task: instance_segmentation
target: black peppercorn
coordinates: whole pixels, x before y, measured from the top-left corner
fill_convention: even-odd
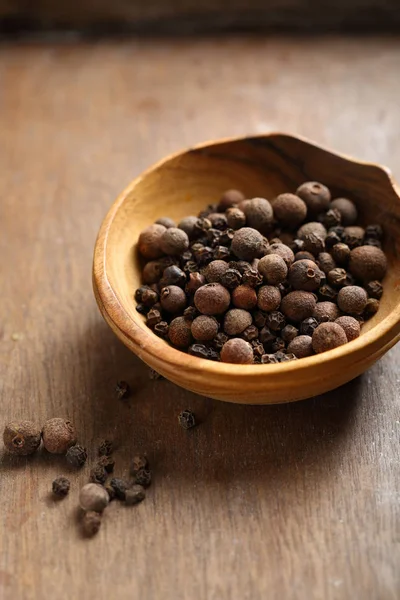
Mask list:
[[[326,213],[322,215],[322,221],[325,227],[328,229],[335,226],[340,225],[341,221],[341,215],[340,211],[336,208],[330,208]]]
[[[336,232],[332,231],[331,232],[330,231],[325,239],[325,246],[327,250],[330,250],[332,247],[341,242],[342,237],[337,234]]]
[[[264,354],[261,358],[261,363],[264,364],[277,364],[279,363],[278,358],[274,355],[276,354],[269,353],[271,354]]]
[[[113,478],[110,482],[110,486],[112,487],[115,492],[115,496],[119,499],[121,500],[125,500],[127,490],[130,486],[129,482],[123,479],[119,478]]]
[[[75,444],[77,445],[72,446],[67,450],[66,455],[66,459],[70,465],[78,468],[82,467],[85,463],[87,459],[87,452],[85,448],[79,444]]]
[[[101,456],[97,462],[97,467],[101,467],[104,468],[107,473],[112,473],[114,469],[115,464],[115,460],[110,456]]]
[[[299,330],[301,335],[304,335],[312,337],[314,331],[317,327],[319,324],[316,318],[312,317],[308,317],[301,322]]]
[[[274,311],[267,315],[266,322],[266,326],[271,330],[275,332],[280,331],[286,325],[286,321],[285,317],[281,312],[277,311]]]
[[[130,395],[131,392],[129,384],[125,381],[119,381],[116,385],[115,389],[115,393],[118,400],[123,400],[127,399]]]
[[[221,284],[228,289],[233,289],[241,284],[242,277],[241,273],[237,270],[228,268],[221,276]]]
[[[220,331],[215,337],[212,343],[214,347],[217,351],[220,351],[225,343],[228,341],[228,336]]]
[[[379,281],[375,280],[376,281],[371,281],[366,284],[365,288],[369,296],[376,299],[381,299],[383,292],[383,287],[381,283]]]
[[[186,409],[181,412],[178,416],[178,422],[179,424],[182,428],[187,430],[192,428],[196,426],[196,419],[194,414],[192,410],[188,409]]]
[[[135,300],[139,303],[146,307],[150,307],[154,305],[158,300],[158,293],[150,288],[149,286],[141,286],[136,290],[135,295]]]
[[[208,359],[209,357],[209,350],[206,345],[197,343],[190,345],[188,349],[188,354],[201,358]]]
[[[60,497],[64,497],[69,493],[70,487],[70,482],[66,477],[60,476],[54,480],[52,484],[52,488],[53,494]]]
[[[337,296],[337,292],[334,288],[327,284],[324,284],[319,288],[318,293],[319,297],[321,301],[333,301],[335,300]]]
[[[150,470],[145,468],[141,468],[136,472],[135,477],[135,483],[144,487],[149,487],[151,483],[152,479],[152,474]]]
[[[381,241],[383,237],[383,230],[380,224],[372,224],[372,225],[368,225],[365,230],[365,237],[375,239]]]
[[[154,326],[154,332],[160,337],[165,338],[168,336],[169,326],[167,322],[163,321],[161,321]]]
[[[288,324],[282,329],[281,334],[280,334],[282,338],[286,343],[290,343],[294,338],[298,336],[299,332],[297,328],[290,324]]]
[[[186,283],[186,276],[183,270],[179,268],[179,267],[175,265],[171,265],[164,270],[163,275],[160,281],[160,286],[161,288],[172,285],[182,287],[184,287]]]
[[[109,456],[112,454],[113,450],[113,443],[111,440],[105,439],[100,444],[98,448],[98,455],[101,456]]]
[[[370,318],[374,315],[375,315],[379,308],[379,300],[375,298],[369,298],[367,301],[363,315],[366,320]]]
[[[96,466],[91,469],[89,477],[89,481],[95,483],[103,485],[106,481],[107,477],[107,473],[105,469],[102,465],[97,464]]]
[[[228,259],[230,255],[230,251],[228,247],[222,245],[218,245],[214,250],[213,258],[216,260],[226,260]]]

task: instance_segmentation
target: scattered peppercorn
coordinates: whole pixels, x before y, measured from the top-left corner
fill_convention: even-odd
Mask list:
[[[113,478],[110,482],[110,486],[111,486],[115,493],[116,498],[120,500],[125,500],[126,496],[126,492],[130,485],[126,480],[119,478]]]
[[[308,222],[301,226],[297,232],[297,237],[304,242],[305,238],[310,235],[314,235],[318,236],[323,240],[325,240],[327,236],[327,231],[323,224],[318,222]],[[301,249],[306,249],[303,243],[303,248]]]
[[[323,252],[318,255],[317,260],[319,266],[322,271],[326,274],[333,269],[336,268],[336,264],[332,253],[332,255],[327,252]],[[313,258],[310,260],[314,260]]]
[[[178,416],[178,421],[180,426],[184,429],[190,429],[196,426],[196,419],[194,414],[190,409],[186,409],[181,412]]]
[[[119,381],[116,385],[115,391],[117,399],[119,400],[123,400],[127,399],[130,395],[131,392],[129,384],[125,381]]]
[[[41,441],[41,430],[31,421],[27,420],[19,421],[20,422],[15,421],[7,423],[4,429],[3,435],[3,439],[6,450],[12,454],[21,455],[29,455],[34,453],[39,448]]]
[[[246,222],[246,216],[244,212],[237,207],[231,207],[226,211],[227,222],[228,226],[234,230],[237,230],[245,226]]]
[[[103,485],[106,482],[107,478],[107,472],[104,467],[104,466],[100,464],[96,464],[91,470],[89,476],[89,480],[90,482]]]
[[[286,317],[295,322],[299,322],[312,315],[314,309],[316,304],[316,297],[310,292],[299,290],[288,293],[282,300],[281,305],[281,310]]]
[[[371,281],[366,284],[365,288],[367,292],[370,297],[378,299],[378,300],[381,299],[383,292],[383,287],[382,285],[379,281],[375,280],[376,281]]]
[[[42,433],[43,443],[46,450],[51,453],[60,454],[65,454],[70,446],[73,446],[76,442],[76,435],[74,427],[71,421],[60,418],[54,418],[47,420],[43,427]]]
[[[71,466],[79,468],[83,466],[87,459],[87,452],[85,448],[79,444],[75,444],[77,445],[72,446],[67,450],[66,455],[66,459]]]
[[[280,334],[283,340],[287,343],[289,343],[295,338],[299,335],[299,331],[297,328],[290,324],[288,324],[282,329],[281,334]]]
[[[305,335],[310,336],[312,337],[314,330],[318,327],[319,323],[315,317],[308,317],[301,322],[299,330],[301,335]]]
[[[138,455],[133,458],[130,471],[132,475],[135,475],[140,469],[144,469],[148,470],[149,468],[149,462],[147,456],[143,455]]]
[[[256,300],[258,308],[262,310],[267,312],[274,311],[278,309],[281,302],[281,294],[278,288],[274,286],[269,285],[265,285],[260,288],[258,292],[258,296],[256,296]]]
[[[91,511],[102,512],[107,506],[109,502],[109,497],[107,492],[103,486],[96,483],[88,483],[81,488],[79,495],[79,503],[81,508],[85,511]]]
[[[243,210],[246,216],[247,223],[250,227],[255,229],[264,234],[268,233],[271,230],[274,216],[272,207],[268,200],[261,198],[252,198],[245,206]]]
[[[90,537],[98,533],[102,521],[102,517],[101,513],[94,511],[86,511],[82,518],[82,529],[85,536]]]
[[[62,476],[60,476],[55,479],[52,484],[52,491],[54,495],[61,497],[65,497],[69,493],[70,487],[70,482],[66,477]]]
[[[127,506],[135,505],[139,503],[145,499],[146,492],[143,486],[136,484],[126,490],[125,497],[125,502]]]
[[[135,483],[138,485],[145,487],[149,487],[151,483],[152,477],[151,471],[150,470],[145,468],[141,468],[136,472],[135,477]]]
[[[112,456],[108,456],[104,455],[105,456],[101,456],[97,462],[97,466],[99,469],[99,473],[101,469],[102,467],[108,474],[113,472],[115,464],[115,461]],[[99,483],[101,483],[100,480]]]
[[[339,266],[343,266],[347,265],[350,257],[350,249],[348,245],[344,243],[340,242],[332,246],[331,253],[333,258]]]
[[[164,310],[170,313],[174,314],[182,312],[186,306],[186,296],[184,291],[179,287],[175,285],[172,285],[165,287],[161,290],[160,299],[161,305]]]
[[[110,456],[113,452],[113,443],[111,440],[105,439],[100,444],[98,448],[98,455],[101,456]]]

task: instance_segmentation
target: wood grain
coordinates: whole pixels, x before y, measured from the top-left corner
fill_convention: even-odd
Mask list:
[[[400,43],[397,39],[241,39],[170,40],[104,44],[2,46],[0,57],[0,176],[1,212],[0,395],[2,419],[29,417],[40,423],[52,416],[71,416],[92,457],[98,440],[112,435],[118,444],[116,473],[123,474],[134,451],[147,450],[154,467],[154,482],[144,503],[134,509],[112,504],[96,540],[81,539],[77,522],[77,492],[89,472],[71,473],[71,496],[56,504],[48,496],[53,476],[69,473],[62,459],[40,454],[28,460],[1,456],[0,596],[6,599],[131,598],[180,600],[349,599],[396,600],[400,592],[399,450],[400,412],[398,400],[400,349],[393,349],[365,375],[337,392],[292,405],[269,407],[234,406],[203,399],[165,381],[150,381],[145,367],[111,334],[98,312],[91,290],[92,251],[98,227],[113,198],[133,177],[162,156],[206,139],[277,130],[293,131],[360,158],[388,164],[400,176],[400,114],[398,110]],[[177,412],[192,406],[203,423],[189,433],[177,428]],[[130,381],[137,391],[128,405],[114,401],[113,387],[118,378]]]

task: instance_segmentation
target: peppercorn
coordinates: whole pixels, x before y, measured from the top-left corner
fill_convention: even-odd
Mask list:
[[[336,304],[328,301],[318,302],[315,307],[313,312],[313,316],[319,323],[323,322],[334,321],[340,316],[340,312]]]
[[[97,463],[97,467],[99,468],[99,473],[101,472],[101,468],[103,468],[108,474],[113,472],[115,464],[115,460],[110,456],[104,456],[100,457]]]
[[[229,289],[233,289],[240,285],[242,279],[242,275],[238,270],[229,268],[221,275],[221,283],[225,288]]]
[[[224,211],[235,205],[239,204],[245,200],[245,195],[240,191],[235,189],[231,189],[224,192],[219,202],[218,206],[218,210]]]
[[[268,326],[264,326],[260,331],[259,334],[259,338],[261,343],[266,346],[270,345],[275,339],[277,337],[276,333],[272,332],[269,328]]]
[[[340,242],[332,246],[331,252],[332,256],[337,263],[339,265],[343,266],[347,265],[348,261],[350,257],[350,249],[348,245],[344,243]]]
[[[360,336],[360,323],[354,318],[350,316],[342,316],[335,320],[335,324],[336,323],[342,327],[346,335],[348,343],[353,340]]]
[[[314,331],[319,324],[319,323],[315,317],[308,317],[301,322],[300,325],[299,329],[300,335],[307,335],[312,337]]]
[[[164,252],[161,245],[161,240],[164,234],[168,230],[162,225],[158,224],[154,224],[149,226],[141,232],[138,241],[138,249],[141,255],[148,259],[156,259],[162,256]],[[165,253],[169,255],[169,252]]]
[[[147,315],[149,308],[141,304],[137,304],[136,308],[137,312],[138,312],[143,315]]]
[[[102,512],[107,506],[109,502],[109,497],[107,492],[102,485],[95,483],[88,483],[81,488],[79,495],[79,503],[81,508],[85,511],[91,511]]]
[[[315,215],[320,213],[328,208],[331,199],[331,195],[328,188],[319,182],[309,181],[311,182],[306,182],[299,186],[296,193],[305,203],[310,214],[314,214]]]
[[[232,240],[231,247],[232,252],[240,259],[250,261],[258,256],[263,242],[263,236],[255,229],[248,227],[244,227],[235,232]]]
[[[297,232],[297,237],[304,242],[305,238],[310,235],[316,235],[323,239],[324,241],[327,236],[327,231],[323,224],[318,222],[308,222],[301,226]],[[305,249],[303,243],[303,249]]]
[[[366,283],[373,280],[381,280],[385,275],[387,267],[387,260],[385,255],[382,250],[373,246],[363,246],[353,249],[350,254],[349,269],[352,275],[358,279]]]
[[[363,245],[367,245],[376,247],[380,249],[382,249],[382,245],[380,241],[373,238],[365,238],[363,241]]]
[[[98,448],[98,455],[101,456],[110,456],[113,452],[113,442],[107,439],[104,439],[100,444]]]
[[[193,336],[196,340],[203,341],[210,341],[217,335],[218,331],[218,323],[214,317],[202,315],[194,319],[191,325],[191,332]]]
[[[251,287],[254,288],[261,284],[263,280],[261,275],[258,271],[258,262],[257,264],[257,268],[250,267],[246,270],[244,272],[242,276],[242,282],[243,284]]]
[[[300,251],[295,254],[295,262],[297,261],[304,260],[308,260],[315,261],[315,259],[314,255],[307,251],[303,251]]]
[[[161,314],[159,310],[152,309],[147,313],[146,322],[147,326],[152,329],[159,323],[160,323],[162,319]]]
[[[105,488],[108,494],[110,502],[116,498],[116,496],[114,488],[110,485],[106,485]]]
[[[375,315],[379,308],[380,303],[378,299],[373,298],[369,298],[366,304],[365,309],[363,315],[366,320],[370,318],[374,315]]]
[[[196,307],[202,314],[209,315],[217,315],[225,313],[229,306],[230,302],[230,292],[219,283],[210,283],[203,286],[197,290],[194,296],[194,303]]]
[[[151,483],[152,477],[151,471],[145,468],[141,468],[136,472],[135,477],[135,483],[144,487],[149,487]]]
[[[382,285],[379,281],[375,280],[376,281],[371,281],[366,284],[365,288],[367,292],[370,297],[378,299],[378,300],[381,299],[383,292],[383,287]]]
[[[342,238],[336,233],[334,231],[330,231],[326,237],[325,240],[325,246],[327,250],[331,249],[336,245],[340,243]]]
[[[115,393],[118,400],[123,400],[127,399],[130,395],[131,392],[129,384],[125,381],[119,381],[116,385],[115,389]]]
[[[284,193],[277,196],[272,203],[272,206],[275,218],[284,226],[293,229],[299,226],[304,220],[307,214],[307,204],[299,196],[288,193]]]
[[[188,350],[188,354],[198,357],[198,358],[209,359],[209,348],[204,344],[200,344],[196,343],[189,346]]]
[[[169,285],[169,286],[162,288],[160,296],[161,305],[163,309],[170,313],[175,314],[183,311],[186,306],[186,296],[184,291],[179,287],[175,285]]]
[[[284,316],[282,312],[276,311],[272,311],[274,312],[269,313],[266,318],[266,326],[271,330],[275,332],[277,332],[281,330],[286,325],[286,321]]]
[[[41,441],[41,430],[31,421],[27,420],[18,421],[20,422],[15,421],[7,423],[4,429],[3,435],[3,439],[6,450],[12,454],[21,455],[29,455],[34,453],[39,448]]]
[[[54,495],[61,497],[65,497],[69,493],[70,487],[70,482],[66,477],[62,476],[60,476],[55,479],[52,483],[52,491]]]
[[[72,446],[67,450],[66,455],[66,459],[71,466],[79,468],[82,467],[85,463],[87,459],[87,452],[85,448],[79,444],[75,444],[77,445]]]
[[[288,268],[283,258],[276,254],[270,254],[263,257],[260,261],[258,265],[258,269],[261,274],[266,282],[271,285],[276,285],[282,282],[286,277],[288,272]]]
[[[227,218],[225,214],[220,212],[214,212],[216,213],[211,213],[207,216],[210,221],[212,226],[212,228],[217,230],[222,231],[226,229],[228,225],[227,220]]]
[[[170,323],[168,333],[168,337],[172,344],[180,348],[186,348],[190,345],[192,341],[191,326],[191,322],[181,316],[173,319]]]
[[[160,279],[162,275],[165,268],[164,264],[159,261],[149,261],[144,267],[142,273],[142,278],[144,283],[147,284],[157,283]]]
[[[167,322],[163,321],[160,322],[154,326],[154,331],[159,337],[166,338],[168,335],[169,330],[169,326]]]
[[[187,430],[192,428],[196,426],[196,419],[194,414],[192,410],[188,409],[181,411],[179,415],[178,416],[178,422],[179,424],[182,428]]]
[[[199,314],[197,310],[194,306],[190,306],[186,308],[183,313],[184,318],[190,321],[193,321]]]
[[[322,222],[327,229],[341,224],[341,215],[340,211],[336,208],[330,208],[327,212],[322,215]]]
[[[227,228],[225,231],[221,232],[220,238],[219,240],[221,245],[226,246],[230,245],[232,241],[235,234],[235,232],[233,229]]]
[[[343,242],[347,244],[351,250],[352,249],[359,246],[363,243],[365,232],[363,228],[358,226],[349,226],[345,227],[343,237]]]
[[[228,260],[228,259],[230,255],[230,251],[228,247],[221,245],[216,246],[216,247],[214,251],[213,258],[216,260]]]
[[[147,307],[153,306],[158,300],[158,293],[150,288],[149,286],[141,286],[136,290],[135,294],[135,298],[136,302],[140,303]]]
[[[217,334],[212,342],[212,343],[214,347],[217,351],[220,351],[225,343],[229,340],[227,335],[221,332]]]
[[[102,518],[101,514],[95,511],[88,511],[83,515],[82,522],[82,529],[85,536],[90,537],[98,533],[102,522]]]
[[[245,226],[246,222],[246,217],[243,211],[236,207],[233,207],[228,209],[226,213],[227,223],[230,228],[234,230],[237,230]]]
[[[247,223],[251,229],[253,228],[264,234],[268,233],[271,230],[274,216],[273,209],[269,201],[263,198],[253,198],[244,206],[243,211],[246,216]]]
[[[339,308],[344,312],[352,314],[361,314],[366,306],[368,298],[366,291],[362,288],[358,286],[348,286],[344,287],[339,291],[337,301]]]
[[[284,341],[281,337],[277,337],[271,342],[270,347],[271,351],[274,353],[285,350],[286,345]]]
[[[280,356],[279,361],[280,362],[285,362],[295,360],[297,360],[297,357],[292,353],[287,353]],[[281,353],[276,353],[276,355],[279,354]]]
[[[366,238],[370,238],[375,239],[381,241],[383,237],[383,230],[380,224],[372,224],[367,226],[365,230],[365,234]]]
[[[261,363],[264,364],[278,364],[279,362],[275,354],[269,353],[271,354],[266,354],[262,355],[261,359]]]
[[[220,282],[222,277],[228,268],[228,263],[222,260],[214,260],[208,264],[204,271],[204,275],[206,280],[210,283]]]
[[[187,234],[180,228],[172,227],[173,228],[166,229],[162,235],[159,244],[161,249],[165,254],[172,255],[178,255],[185,251],[189,246],[189,239]]]
[[[190,294],[194,294],[197,290],[198,289],[206,283],[206,279],[200,272],[189,273],[189,278],[185,288],[186,293]]]
[[[333,258],[330,253],[324,252],[323,252],[317,255],[317,262],[321,270],[326,274],[333,269],[337,267]],[[316,259],[311,259],[314,260]]]
[[[241,364],[250,364],[254,362],[253,349],[251,345],[243,339],[237,338],[232,338],[225,343],[222,348],[221,353],[221,358],[222,362],[228,363]]]
[[[126,490],[125,498],[125,502],[127,506],[135,505],[139,503],[145,499],[146,492],[143,486],[139,485],[134,485]]]
[[[279,307],[281,300],[281,294],[278,288],[270,285],[265,285],[260,288],[258,292],[257,300],[257,304],[258,308],[264,311],[275,311]]]
[[[186,276],[183,270],[176,265],[171,265],[164,270],[163,275],[159,283],[160,287],[164,287],[173,285],[178,286],[182,288],[186,285]]]
[[[313,233],[308,233],[310,234],[305,235],[303,239],[304,243],[304,249],[309,252],[316,256],[324,251],[325,245],[323,237],[317,234]]]
[[[113,489],[115,493],[116,498],[120,500],[125,500],[126,494],[127,489],[131,486],[130,485],[126,480],[119,478],[112,478],[110,482],[110,485]]]
[[[295,322],[299,322],[311,316],[316,304],[316,297],[310,292],[299,290],[288,293],[282,300],[281,305],[281,310],[286,317]]]
[[[158,224],[163,226],[166,228],[176,227],[176,224],[174,220],[168,217],[161,217],[155,221],[155,224]]]
[[[282,243],[271,243],[267,249],[266,252],[267,255],[271,254],[280,256],[284,260],[288,269],[294,261],[294,254],[290,247]]]
[[[294,338],[298,336],[299,332],[297,328],[290,324],[288,324],[282,329],[281,334],[280,334],[282,338],[286,343],[290,343]]]
[[[321,280],[321,273],[319,268],[316,263],[310,260],[301,260],[293,263],[289,270],[288,279],[292,287],[296,290],[314,291],[319,287]]]
[[[192,247],[195,259],[199,265],[204,265],[208,263],[213,260],[214,255],[214,251],[211,247],[200,244],[195,248],[194,246]]]
[[[45,449],[50,453],[61,454],[65,454],[70,446],[74,445],[76,442],[76,435],[74,427],[71,421],[60,418],[53,418],[48,420],[47,420],[43,427],[42,436]]]
[[[257,339],[259,335],[259,331],[257,327],[254,325],[250,325],[242,332],[241,336],[245,341],[252,342],[252,341]]]
[[[321,323],[315,330],[312,336],[312,344],[313,350],[317,353],[321,353],[330,350],[347,343],[347,338],[345,333],[341,326],[333,322],[328,322],[324,323]]]
[[[337,296],[337,292],[334,288],[327,284],[324,284],[319,288],[318,293],[319,297],[321,301],[333,301],[335,300]]]
[[[93,483],[100,484],[102,484],[101,485],[105,483],[107,478],[107,473],[104,467],[100,464],[96,464],[91,470],[89,476],[89,481]]]
[[[251,314],[247,311],[242,309],[235,309],[237,308],[229,310],[225,315],[224,322],[224,332],[229,335],[237,335],[243,332],[248,326],[252,324],[252,318]]]
[[[331,203],[331,208],[335,208],[340,212],[341,216],[341,221],[344,226],[348,226],[352,225],[357,221],[358,215],[357,209],[354,203],[346,198],[335,198]]]
[[[178,228],[184,231],[187,235],[190,241],[196,237],[197,233],[198,232],[194,229],[198,221],[198,217],[194,216],[187,216],[180,221],[178,225]]]
[[[200,217],[200,215],[197,221],[194,226],[194,234],[196,237],[200,237],[204,235],[212,226],[212,224],[210,220],[205,216]],[[209,212],[207,215],[208,216]]]
[[[330,284],[337,287],[341,287],[347,285],[348,281],[348,274],[345,269],[341,268],[335,268],[327,274],[327,278]]]
[[[290,342],[287,349],[288,353],[292,353],[298,358],[302,358],[313,355],[312,337],[308,335],[299,335]]]

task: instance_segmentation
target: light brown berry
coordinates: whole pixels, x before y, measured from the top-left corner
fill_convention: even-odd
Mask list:
[[[225,191],[222,195],[219,202],[218,209],[223,211],[231,207],[239,204],[245,200],[245,195],[240,191],[235,189],[231,189]]]
[[[165,254],[172,255],[177,255],[181,254],[186,251],[189,246],[189,239],[187,234],[183,230],[179,228],[172,227],[165,230],[160,240],[160,247]]]
[[[232,230],[237,230],[245,226],[246,222],[246,217],[243,211],[242,211],[237,207],[232,207],[227,210],[226,215],[228,225]]]
[[[281,312],[289,319],[295,322],[299,322],[311,316],[316,304],[316,296],[310,292],[298,290],[288,293],[281,301]]]
[[[252,324],[252,318],[251,314],[247,311],[242,309],[236,309],[236,308],[228,311],[225,316],[224,321],[224,332],[228,335],[238,335],[242,333],[246,328]]]
[[[274,286],[267,285],[261,287],[258,292],[257,303],[259,309],[267,312],[274,311],[279,307],[281,300],[281,294],[278,288]]]
[[[32,421],[26,420],[14,421],[6,424],[3,434],[4,445],[8,452],[18,455],[29,455],[34,453],[39,448],[41,441],[41,430]]]
[[[297,233],[297,238],[304,241],[305,237],[311,234],[320,236],[324,241],[327,235],[327,231],[323,224],[319,222],[308,222],[300,227]]]
[[[223,346],[221,350],[221,358],[222,362],[238,364],[251,364],[254,362],[254,358],[252,346],[247,342],[240,338],[234,338],[227,341]]]
[[[307,335],[301,335],[294,338],[289,344],[287,348],[287,353],[292,353],[298,358],[302,358],[313,355],[312,338]]]
[[[149,226],[141,232],[138,242],[138,248],[141,255],[148,259],[155,259],[163,256],[163,251],[160,244],[162,236],[166,232],[166,228],[162,225],[158,224],[154,224]]]
[[[191,331],[194,338],[199,341],[211,341],[217,335],[218,331],[218,323],[214,317],[202,315],[194,319],[191,325]]]
[[[329,206],[331,195],[329,189],[319,182],[310,181],[304,183],[297,188],[296,194],[306,203],[309,213],[315,215],[325,211]]]
[[[263,198],[252,198],[245,206],[243,210],[246,216],[246,220],[249,227],[257,230],[263,234],[267,234],[271,230],[273,222],[274,215],[272,207],[269,201]]]
[[[312,345],[315,352],[320,353],[333,349],[347,343],[347,337],[342,327],[336,323],[327,322],[319,325],[314,331],[312,338]]]
[[[359,337],[360,333],[360,324],[354,317],[348,316],[341,316],[334,321],[342,327],[346,335],[348,341],[351,341]]]
[[[289,193],[284,193],[277,196],[272,203],[275,218],[279,221],[280,224],[291,229],[298,227],[304,220],[307,214],[307,205],[299,196]]]
[[[387,265],[387,260],[385,255],[382,250],[376,247],[364,245],[353,249],[350,254],[349,266],[349,270],[354,277],[364,282],[368,282],[374,280],[381,280],[386,273]]]
[[[79,504],[82,509],[86,511],[91,511],[102,512],[107,506],[109,502],[109,496],[107,492],[103,486],[96,483],[88,483],[81,488],[79,495]]]
[[[282,243],[271,243],[266,249],[266,255],[275,254],[281,257],[285,262],[288,268],[289,268],[294,261],[294,254],[292,250],[286,245]]]
[[[261,258],[258,264],[258,269],[265,281],[267,283],[271,285],[277,285],[285,280],[288,270],[287,266],[284,260],[279,255],[275,254],[270,254]]]
[[[248,310],[252,310],[257,304],[257,293],[253,288],[248,285],[238,285],[232,292],[232,303],[236,308]]]
[[[199,288],[194,295],[194,304],[199,312],[206,315],[219,315],[225,313],[229,306],[230,302],[230,292],[219,283],[209,283]]]
[[[317,319],[320,323],[322,322],[335,321],[340,315],[340,311],[338,307],[335,303],[327,301],[318,302],[315,307],[312,316]]]
[[[73,446],[77,441],[75,429],[71,421],[60,418],[53,418],[48,420],[47,420],[43,427],[42,433],[43,443],[46,450],[51,453],[58,454],[65,454],[70,446]]]
[[[168,333],[168,337],[172,344],[180,348],[186,348],[190,345],[192,341],[191,326],[191,322],[184,317],[180,316],[172,320],[169,326]]]
[[[357,315],[362,313],[367,303],[368,297],[366,291],[362,288],[358,286],[347,286],[342,288],[341,288],[338,294],[337,301],[339,307],[343,312]]]

